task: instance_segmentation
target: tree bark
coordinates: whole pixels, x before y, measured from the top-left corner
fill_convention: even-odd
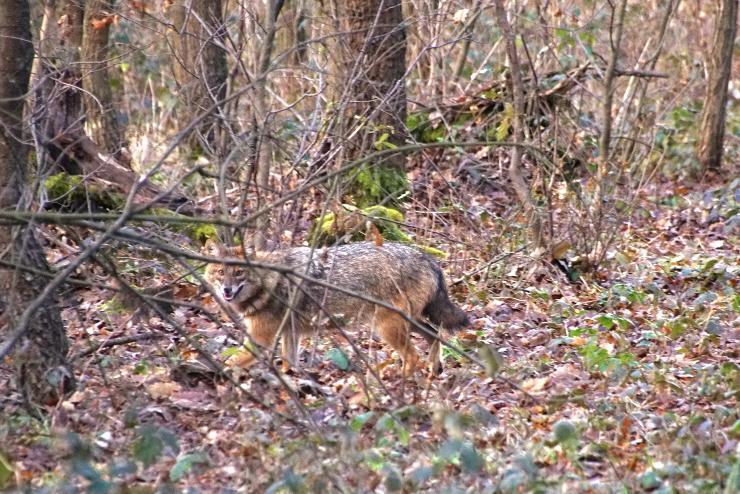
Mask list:
[[[350,0],[337,3],[340,32],[339,42],[345,49],[342,74],[346,75],[341,89],[345,91],[346,109],[349,116],[369,116],[374,112],[371,121],[373,127],[388,125],[393,131],[393,140],[403,142],[402,127],[407,115],[404,79],[406,68],[406,35],[403,23],[402,4],[400,0]],[[372,143],[364,139],[365,151]]]
[[[510,80],[510,86],[513,102],[514,117],[512,123],[514,142],[523,143],[525,138],[524,123],[525,102],[524,97],[524,87],[514,31],[507,17],[504,0],[496,0],[494,6],[497,23],[503,34],[506,44],[506,50],[511,75]],[[547,245],[544,229],[544,221],[532,197],[530,187],[522,172],[522,149],[516,146],[511,149],[510,163],[508,171],[510,179],[520,202],[530,216],[530,222],[531,236],[539,254]]]
[[[175,30],[169,38],[172,45],[174,58],[173,67],[182,102],[181,121],[185,126],[195,116],[217,105],[216,111],[202,122],[195,130],[196,136],[188,143],[193,147],[199,144],[206,149],[217,152],[214,148],[219,140],[223,123],[220,113],[223,109],[217,104],[225,98],[228,69],[226,61],[226,54],[219,42],[223,28],[222,5],[221,0],[177,0],[169,7],[168,14]]]
[[[258,208],[266,202],[265,197],[269,188],[269,177],[272,164],[273,150],[270,127],[270,104],[268,100],[267,84],[276,32],[276,23],[282,4],[269,0],[263,21],[264,31],[264,38],[259,49],[257,71],[254,82],[253,117],[252,131],[258,134],[257,144],[256,183],[258,191]],[[254,247],[259,250],[266,248],[269,225],[269,218],[266,214],[257,218],[254,240]]]
[[[406,62],[406,36],[401,0],[349,0],[336,3],[336,10],[332,13],[339,31],[334,44],[335,52],[332,56],[339,57],[333,69],[337,72],[333,90],[333,97],[341,122],[335,130],[339,137],[334,139],[344,145],[343,158],[347,160],[355,159],[373,150],[381,139],[392,146],[405,143],[405,123],[407,112],[407,102],[405,84]],[[400,196],[407,188],[405,172],[405,155],[396,155],[380,164],[371,165],[370,180],[377,183],[373,186],[381,191],[380,195],[369,193],[366,185],[359,183],[351,184],[350,191],[358,205],[376,203]]]
[[[704,170],[719,170],[722,161],[725,127],[728,86],[731,74],[734,41],[737,33],[738,5],[738,0],[720,0],[720,8],[716,17],[712,50],[709,61],[709,76],[704,103],[704,108],[700,131],[700,139],[697,148],[698,159]]]
[[[86,126],[92,139],[100,148],[118,158],[121,148],[125,146],[123,131],[119,123],[117,110],[113,100],[113,93],[111,85],[109,43],[110,27],[113,19],[111,2],[103,0],[91,0],[86,3],[83,28],[82,51],[83,73],[82,82],[85,93],[83,99],[86,118]]]
[[[0,80],[0,185],[0,208],[26,209],[29,194],[24,194],[28,147],[24,141],[23,116],[24,99],[27,92],[34,51],[30,30],[30,10],[27,0],[4,0],[0,5],[0,73],[4,75]],[[11,355],[16,371],[16,384],[27,403],[53,403],[74,387],[74,378],[67,361],[68,343],[57,303],[47,303],[35,315],[32,323],[15,346]],[[26,271],[3,264],[0,269],[0,333],[4,340],[14,329],[16,320],[44,288],[44,278]],[[0,226],[0,262],[48,271],[48,265],[31,226]]]

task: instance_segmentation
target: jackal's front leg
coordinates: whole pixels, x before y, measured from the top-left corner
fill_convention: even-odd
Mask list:
[[[247,368],[254,364],[257,359],[257,355],[262,354],[266,350],[271,350],[275,342],[279,326],[279,321],[271,317],[253,317],[246,319],[249,340],[254,346],[253,350],[248,352],[240,352],[229,359],[228,364],[235,367]]]
[[[399,353],[403,361],[403,372],[404,376],[408,376],[414,373],[420,366],[420,360],[418,355],[412,344],[411,338],[408,329],[407,321],[397,313],[387,309],[381,308],[377,308],[375,314],[375,326],[379,336],[395,350]]]

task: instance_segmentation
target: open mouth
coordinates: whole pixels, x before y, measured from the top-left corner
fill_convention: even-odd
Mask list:
[[[227,292],[224,290],[222,290],[222,294],[224,299],[229,302],[231,302],[240,292],[242,288],[241,284],[235,290]]]

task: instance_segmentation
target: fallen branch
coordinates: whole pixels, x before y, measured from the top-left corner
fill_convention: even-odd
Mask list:
[[[81,352],[75,354],[69,359],[72,361],[91,355],[102,349],[136,342],[154,340],[164,338],[165,335],[160,333],[147,333],[145,334],[141,334],[108,339],[89,348]]]

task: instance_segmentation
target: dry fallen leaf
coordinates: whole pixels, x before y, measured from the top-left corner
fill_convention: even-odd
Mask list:
[[[147,392],[152,398],[157,399],[164,398],[168,398],[174,393],[180,391],[181,387],[180,385],[174,382],[157,382],[152,384],[151,384],[146,387]]]
[[[544,390],[545,388],[549,386],[549,377],[545,376],[545,377],[534,378],[530,378],[523,381],[521,385],[522,389],[526,391],[532,392],[536,392]]]

